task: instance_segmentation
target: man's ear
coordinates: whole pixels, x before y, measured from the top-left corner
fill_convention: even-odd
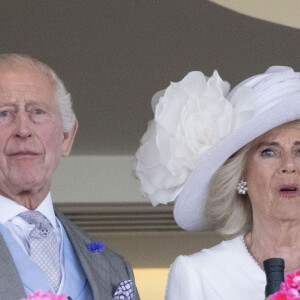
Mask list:
[[[64,132],[63,134],[62,151],[62,156],[64,157],[68,156],[71,150],[73,143],[78,127],[78,123],[77,119],[75,119],[75,123],[72,129],[68,132]]]

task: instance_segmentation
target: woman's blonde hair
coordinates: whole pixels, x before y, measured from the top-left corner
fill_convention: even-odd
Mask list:
[[[228,159],[218,170],[211,179],[206,204],[206,210],[209,218],[215,226],[217,231],[222,234],[227,234],[231,235],[236,234],[242,234],[252,229],[252,209],[248,195],[238,194],[237,190],[237,186],[242,176],[246,162],[246,155],[252,147],[253,141],[242,148]]]

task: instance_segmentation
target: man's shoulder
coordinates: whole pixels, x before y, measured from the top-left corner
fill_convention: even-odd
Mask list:
[[[97,239],[93,237],[80,228],[80,227],[65,216],[59,209],[55,208],[55,213],[58,218],[59,219],[68,235],[73,245],[73,241],[75,241],[80,245],[86,247],[90,244],[94,242],[97,242]],[[105,251],[101,252],[111,263],[117,263],[118,265],[123,264],[127,264],[126,260],[120,255],[105,245]]]
[[[85,272],[89,272],[92,285],[98,285],[100,278],[106,283],[109,276],[109,285],[111,285],[112,290],[115,290],[119,283],[129,279],[134,281],[134,277],[132,269],[126,259],[112,250],[105,245],[105,249],[102,249],[97,252],[93,252],[92,249],[88,249],[88,246],[92,243],[97,242],[96,239],[90,236],[60,212],[56,209],[56,216],[57,216],[64,228]],[[87,270],[93,270],[92,274]]]

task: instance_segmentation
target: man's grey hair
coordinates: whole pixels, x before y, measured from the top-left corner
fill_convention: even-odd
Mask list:
[[[48,77],[54,83],[55,95],[55,99],[57,102],[60,113],[62,118],[62,122],[63,130],[67,132],[71,131],[75,123],[76,119],[75,114],[72,108],[71,94],[67,90],[62,80],[58,76],[54,70],[47,65],[38,60],[27,55],[19,54],[0,54],[0,69],[5,67],[20,68],[25,68],[34,69],[38,70]]]

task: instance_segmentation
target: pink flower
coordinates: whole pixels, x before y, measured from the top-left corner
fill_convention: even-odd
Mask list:
[[[287,300],[289,299],[287,295],[287,292],[285,291],[280,291],[272,295],[267,299],[271,300]]]
[[[300,300],[300,296],[298,290],[294,289],[287,289],[289,290],[281,291],[280,291],[272,295],[267,299],[271,300]]]
[[[29,294],[28,293],[27,298],[23,298],[19,300],[68,300],[68,298],[64,295],[58,295],[50,291],[46,292],[46,293],[41,290],[36,290],[34,294]]]
[[[286,277],[285,282],[281,283],[280,290],[280,291],[272,295],[267,299],[272,300],[300,300],[300,270],[297,270],[295,274],[292,273],[286,274]]]
[[[280,286],[280,291],[287,291],[289,288],[286,283],[287,282],[282,282]]]
[[[295,288],[299,290],[300,288],[300,270],[297,270],[295,274],[291,273],[290,273],[286,275],[286,279],[285,281],[288,287],[293,288]]]

